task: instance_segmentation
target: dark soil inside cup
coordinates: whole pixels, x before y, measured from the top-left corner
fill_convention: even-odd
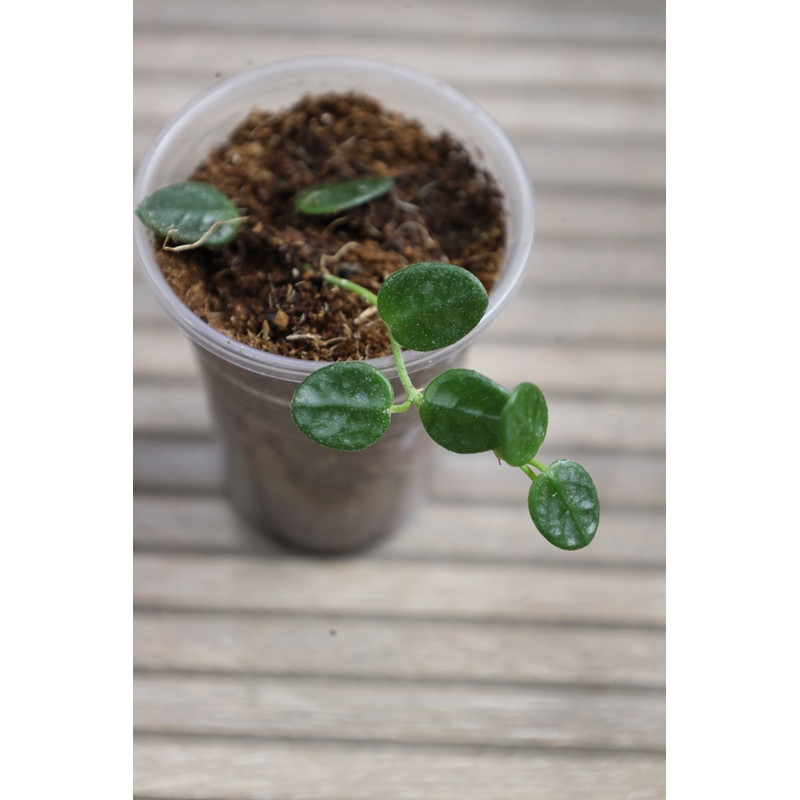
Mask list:
[[[429,134],[415,121],[387,109],[366,96],[350,93],[306,96],[292,108],[275,113],[255,109],[190,178],[211,183],[228,195],[248,219],[237,237],[224,248],[200,248],[177,253],[158,249],[157,258],[169,285],[195,314],[223,333],[252,347],[295,358],[331,361],[376,357],[391,354],[387,332],[372,308],[352,293],[326,284],[317,273],[323,269],[377,291],[385,277],[402,266],[419,261],[448,261],[472,271],[491,292],[502,264],[505,236],[502,197],[492,177],[475,165],[465,147],[451,133]],[[311,185],[374,175],[393,175],[395,190],[362,206],[330,217],[304,216],[294,210],[294,196]]]

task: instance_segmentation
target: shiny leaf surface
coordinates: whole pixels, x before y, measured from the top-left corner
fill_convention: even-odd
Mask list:
[[[500,421],[500,454],[507,463],[513,466],[521,466],[527,464],[536,455],[546,435],[548,420],[548,411],[545,397],[539,388],[531,383],[522,383],[513,391],[501,414]]]
[[[534,479],[529,490],[528,503],[530,515],[537,528],[550,543],[564,550],[575,550],[587,546],[594,538],[599,522],[599,503],[596,488],[588,472],[574,461],[559,460],[554,462],[544,471]]]
[[[366,203],[390,191],[394,185],[394,178],[386,176],[367,177],[325,185],[313,186],[299,193],[295,199],[295,208],[298,212],[309,215],[327,215],[337,213]]]
[[[144,224],[164,237],[168,235],[171,242],[190,244],[200,241],[216,223],[216,227],[202,243],[207,246],[223,245],[230,241],[238,231],[242,221],[226,222],[238,218],[240,214],[231,200],[224,194],[209,184],[189,181],[174,184],[161,188],[144,199],[137,208],[136,214]]]
[[[437,262],[420,262],[400,269],[387,277],[378,293],[378,311],[397,341],[405,348],[421,351],[435,350],[457,342],[476,326],[483,316],[488,304],[488,296],[482,284],[471,272],[455,265]]]
[[[507,390],[488,378],[474,371],[459,368],[446,371],[435,378],[424,391],[422,404],[419,410],[422,423],[427,433],[441,446],[455,453],[476,453],[495,449],[500,444],[499,422],[501,413],[509,397]]]
[[[351,451],[360,450],[374,443],[386,432],[391,420],[389,409],[393,402],[393,390],[387,378],[378,370],[363,362],[338,362],[315,371],[302,382],[293,396],[291,410],[295,423],[305,435],[322,445],[338,450]]]

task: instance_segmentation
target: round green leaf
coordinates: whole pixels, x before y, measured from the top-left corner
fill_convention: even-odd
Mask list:
[[[434,262],[420,262],[405,267],[388,276],[379,290],[377,306],[380,315],[389,328],[394,338],[405,348],[421,351],[435,350],[457,342],[476,326],[483,316],[488,304],[488,296],[481,282],[469,271],[453,264]]]
[[[239,230],[242,221],[230,222],[240,217],[238,210],[227,196],[209,184],[189,181],[166,186],[156,191],[144,199],[137,208],[137,216],[147,226],[164,237],[169,234],[171,241],[188,244],[198,242],[217,223],[226,222],[217,226],[202,243],[207,246],[227,244]]]
[[[393,402],[393,390],[388,380],[380,371],[363,362],[337,362],[311,373],[294,392],[291,407],[294,422],[303,433],[320,444],[333,449],[348,451],[360,450],[374,443],[386,432],[391,420],[389,409]]]
[[[325,185],[313,186],[299,193],[295,199],[295,209],[299,212],[309,215],[326,215],[340,212],[366,203],[390,191],[394,185],[394,179],[389,176],[366,177]]]
[[[545,397],[539,388],[531,383],[522,383],[513,391],[501,414],[500,421],[500,454],[507,463],[513,466],[522,466],[529,463],[538,451],[545,437],[548,423],[548,411]]]
[[[499,444],[499,421],[502,410],[509,397],[508,391],[488,378],[471,370],[458,368],[444,371],[428,385],[423,394],[423,401],[419,410],[423,426],[431,438],[444,448],[457,453],[476,453],[496,449]]]
[[[529,490],[528,501],[530,515],[537,528],[548,541],[563,550],[575,550],[587,546],[594,538],[599,522],[599,503],[596,488],[588,472],[574,461],[559,460],[554,462],[544,471],[534,479]]]

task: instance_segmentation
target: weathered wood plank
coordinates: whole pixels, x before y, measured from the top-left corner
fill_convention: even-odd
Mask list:
[[[621,137],[599,141],[593,138],[585,139],[517,136],[516,145],[535,187],[547,186],[598,189],[607,188],[661,191],[665,191],[665,150],[662,142]]]
[[[661,626],[664,618],[664,579],[662,573],[649,570],[594,569],[527,565],[443,564],[432,562],[373,561],[366,559],[319,561],[287,556],[276,558],[153,554],[139,553],[134,560],[134,597],[137,604],[147,607],[337,614],[370,614],[406,618],[455,618],[485,621],[541,621],[565,623]]]
[[[423,507],[391,537],[370,553],[369,558],[441,560],[447,562],[470,560],[491,563],[550,563],[573,566],[630,566],[663,568],[665,559],[665,522],[663,513],[604,510],[600,529],[591,546],[580,551],[565,554],[548,544],[532,527],[524,504],[479,507],[440,502],[423,503]],[[276,554],[281,549],[260,532],[243,523],[223,496],[203,497],[179,495],[155,495],[137,494],[133,501],[134,544],[137,549],[154,551],[256,554]]]
[[[578,134],[602,137],[635,136],[662,141],[665,129],[665,98],[661,92],[599,92],[593,89],[547,90],[543,88],[525,93],[500,91],[496,88],[469,87],[456,83],[455,88],[460,89],[495,118],[512,139],[529,135]],[[162,75],[139,79],[134,89],[133,113],[137,128],[149,132],[141,138],[152,138],[168,119],[195,96],[212,84],[212,80],[196,80],[177,77],[165,83]]]
[[[211,418],[204,389],[200,384],[182,385],[143,385],[135,383],[133,391],[133,426],[134,434],[156,435],[167,433],[192,436],[204,436],[211,435]]]
[[[483,682],[568,684],[641,688],[658,688],[664,685],[665,646],[663,632],[655,631],[490,625],[450,621],[442,623],[401,620],[381,621],[346,618],[284,616],[259,617],[160,612],[138,612],[134,617],[134,665],[139,669],[270,674],[278,676],[290,676]]]
[[[630,294],[599,294],[591,288],[578,285],[568,289],[543,287],[537,291],[533,289],[519,293],[493,323],[480,340],[513,336],[516,340],[539,344],[552,341],[574,344],[591,341],[593,347],[620,344],[660,348],[665,341],[666,309],[664,297],[656,293]],[[152,296],[148,287],[140,284],[135,291],[134,320],[137,325],[168,322],[168,318]]]
[[[656,296],[624,297],[598,297],[590,292],[575,292],[566,296],[557,292],[544,291],[517,295],[475,344],[476,348],[484,344],[511,344],[519,350],[525,350],[529,345],[540,353],[549,352],[558,358],[559,350],[566,359],[572,350],[603,350],[623,364],[628,357],[627,347],[648,348],[646,358],[655,357],[655,363],[663,364],[663,348],[666,336],[666,308],[663,297]],[[137,325],[171,323],[160,308],[142,294],[142,302],[134,312]],[[152,335],[167,337],[174,333],[160,329],[157,334],[136,331],[139,346],[154,345]],[[161,361],[160,353],[150,353]]]
[[[634,800],[662,800],[665,796],[665,758],[655,754],[542,752],[533,750],[392,746],[368,741],[349,744],[295,741],[285,742],[144,736],[134,739],[134,791],[137,798],[162,798],[166,800],[251,800],[268,797],[283,800],[397,800],[415,798],[434,800],[530,800],[534,790],[536,800]]]
[[[251,57],[257,65],[264,63],[264,53],[269,53],[269,62],[296,57],[299,52],[354,55],[413,65],[415,69],[432,74],[449,83],[472,87],[499,85],[531,91],[537,88],[589,88],[663,92],[665,85],[665,62],[663,48],[645,45],[617,48],[608,46],[543,43],[531,48],[529,41],[494,40],[484,35],[479,48],[462,37],[448,37],[452,46],[433,48],[424,40],[398,41],[393,32],[385,31],[367,40],[350,34],[314,33],[267,35],[243,31],[235,35],[235,46],[230,36],[218,33],[188,32],[180,37],[152,32],[136,37],[133,55],[134,81],[145,88],[155,75],[166,81],[193,81],[213,85],[216,72],[228,77],[242,71]]]
[[[603,507],[645,510],[662,510],[664,506],[665,484],[665,460],[662,454],[628,454],[591,452],[570,448],[568,453],[555,450],[547,440],[537,457],[547,464],[558,458],[568,457],[581,463],[594,478]],[[432,492],[435,499],[469,503],[477,502],[520,503],[520,491],[527,492],[523,474],[498,465],[496,470],[489,468],[488,454],[462,456],[443,452],[437,453],[438,467],[432,481]]]
[[[471,346],[466,362],[470,368],[489,374],[502,385],[513,386],[524,378],[531,379],[550,393],[607,396],[621,396],[652,401],[663,398],[666,386],[666,359],[663,349],[617,349],[575,345],[565,343],[516,345],[498,341],[491,326],[483,338]],[[133,340],[134,377],[136,381],[181,382],[199,382],[199,370],[191,346],[180,331],[171,327],[166,319],[160,320],[154,316],[134,331]],[[160,309],[153,309],[161,317]]]
[[[503,386],[514,386],[525,377],[541,386],[546,394],[573,394],[585,396],[623,396],[630,399],[640,398],[652,401],[663,399],[666,387],[666,358],[663,349],[617,349],[588,347],[558,342],[552,345],[512,344],[497,341],[490,327],[486,336],[470,348],[466,363],[471,368],[489,375]]]
[[[438,682],[433,684],[392,682],[391,688],[380,681],[338,681],[303,678],[293,679],[221,675],[207,676],[161,673],[141,673],[134,676],[134,727],[152,733],[235,735],[298,739],[351,740],[460,745],[642,750],[659,752],[664,746],[664,699],[660,692],[629,690],[485,686]]]
[[[609,348],[613,345],[632,345],[637,347],[662,348],[665,340],[666,312],[664,298],[657,295],[641,295],[625,296],[607,295],[598,297],[596,293],[578,288],[570,292],[549,291],[529,292],[517,295],[481,338],[487,340],[512,338],[518,342],[541,345],[555,342]],[[142,296],[143,321],[165,319],[162,310]]]
[[[145,327],[145,323],[134,327],[133,342],[133,365],[134,379],[198,381],[201,376],[192,346],[186,337],[176,327],[174,329],[158,307],[152,307],[153,316],[148,316],[148,325],[154,324],[157,320],[164,323],[158,327]]]
[[[642,293],[649,291],[655,293],[665,290],[666,260],[664,242],[657,240],[588,240],[546,237],[538,230],[531,259],[521,290],[535,292],[547,287],[569,288],[576,285],[601,292]]]
[[[358,0],[341,0],[334,6],[322,0],[309,0],[298,6],[251,0],[230,0],[222,7],[207,0],[172,0],[168,3],[151,0],[138,0],[134,7],[134,28],[137,39],[153,36],[174,36],[177,30],[184,34],[203,31],[212,34],[224,34],[238,38],[253,35],[285,37],[302,33],[305,38],[322,35],[341,37],[356,36],[361,41],[379,36],[405,38],[413,41],[456,41],[469,42],[477,38],[482,43],[495,38],[541,43],[553,40],[577,41],[590,44],[607,43],[619,46],[645,44],[662,45],[665,39],[663,3],[652,2],[554,3],[505,2],[489,6],[477,1],[426,3],[424,15],[410,5],[365,4]],[[302,52],[326,52],[306,47]],[[456,17],[460,23],[456,28],[452,23]]]
[[[552,448],[586,448],[624,452],[662,452],[665,447],[665,410],[662,404],[591,397],[587,398],[551,397],[549,401],[551,424],[548,440]],[[147,435],[169,434],[183,436],[210,436],[212,432],[212,420],[205,393],[201,385],[172,384],[168,385],[135,384],[133,392],[133,421],[134,435]],[[509,389],[526,378],[525,365],[521,365],[517,379]]]
[[[135,491],[153,491],[160,492],[183,491],[202,493],[218,493],[222,491],[223,477],[223,455],[217,442],[208,439],[184,441],[164,440],[139,440],[133,445],[133,483]]]
[[[135,491],[162,492],[221,493],[223,486],[223,457],[218,443],[209,439],[186,440],[138,437],[133,443],[133,474]],[[583,464],[593,476],[604,508],[646,511],[660,511],[664,509],[666,473],[664,455],[591,453],[570,450],[569,457]],[[495,504],[511,503],[515,507],[524,502],[526,479],[522,474],[491,461],[491,455],[461,456],[442,452],[437,454],[436,468],[430,483],[431,498],[438,501],[467,504],[472,507],[480,503]],[[562,452],[551,452],[546,445],[540,456],[546,462],[565,456]]]
[[[552,342],[578,344],[592,343],[597,346],[630,345],[639,347],[660,348],[664,346],[666,325],[666,310],[663,297],[598,297],[590,292],[572,294],[567,297],[554,297],[543,293],[518,295],[492,326],[492,336],[540,344]]]
[[[657,240],[663,238],[665,229],[665,200],[662,192],[615,191],[602,189],[590,191],[583,189],[550,189],[543,187],[537,191],[536,222],[537,233],[544,237],[555,236],[564,238],[583,236],[616,241],[651,237]]]

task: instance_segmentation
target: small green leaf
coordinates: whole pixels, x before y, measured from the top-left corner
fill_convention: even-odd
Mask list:
[[[444,448],[457,453],[476,453],[496,449],[499,444],[499,421],[501,413],[509,397],[507,390],[488,378],[471,370],[458,368],[444,371],[428,385],[423,394],[423,401],[419,410],[423,426],[431,438]]]
[[[539,388],[531,383],[522,383],[513,391],[501,414],[500,421],[500,454],[507,463],[513,466],[522,466],[528,464],[538,451],[545,437],[548,423],[548,411],[545,397]]]
[[[575,550],[587,546],[594,538],[599,522],[599,503],[596,488],[588,472],[574,461],[559,460],[554,462],[544,471],[534,479],[529,490],[528,501],[530,515],[537,528],[548,541],[563,550]]]
[[[362,177],[361,178],[324,185],[313,186],[299,193],[295,199],[295,211],[309,215],[327,215],[340,212],[366,203],[389,192],[394,187],[394,179],[389,176]]]
[[[405,267],[387,276],[378,293],[378,311],[394,337],[403,347],[420,351],[429,351],[445,347],[458,341],[476,326],[483,316],[488,304],[488,296],[481,282],[469,271],[453,264],[434,262],[420,262]]]
[[[393,402],[393,390],[388,380],[380,371],[363,362],[338,362],[314,371],[300,385],[293,395],[291,407],[294,422],[303,433],[320,444],[333,449],[349,451],[361,450],[377,441],[389,427],[391,416],[389,409]]]
[[[241,224],[239,212],[231,200],[224,194],[209,184],[189,181],[166,186],[156,191],[144,199],[136,209],[137,216],[144,224],[161,235],[170,237],[172,241],[189,244],[200,241],[213,226],[217,226],[202,243],[207,246],[227,244],[236,234]]]

